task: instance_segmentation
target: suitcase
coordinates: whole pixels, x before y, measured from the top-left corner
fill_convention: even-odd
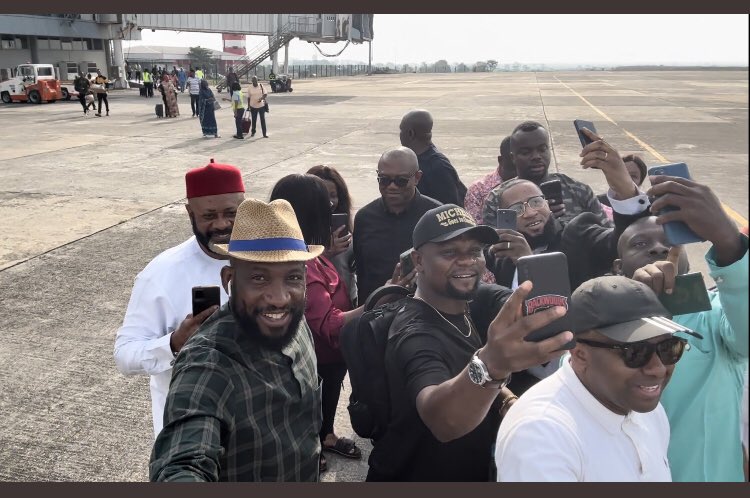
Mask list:
[[[147,96],[147,90],[145,86],[141,86],[139,90],[140,92],[140,96],[145,97]]]
[[[241,125],[242,123],[242,129],[244,134],[248,134],[250,133],[251,125],[251,121],[249,113],[246,112],[243,117],[242,120]]]
[[[155,113],[157,117],[158,118],[163,118],[164,116],[164,111],[163,104],[158,104],[156,105],[155,106]]]

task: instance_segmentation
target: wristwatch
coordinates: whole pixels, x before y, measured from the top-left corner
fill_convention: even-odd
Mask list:
[[[474,354],[470,362],[468,369],[469,378],[474,383],[484,388],[503,389],[510,381],[511,377],[510,373],[505,379],[499,380],[493,379],[489,374],[489,372],[484,362],[478,357],[478,349]]]

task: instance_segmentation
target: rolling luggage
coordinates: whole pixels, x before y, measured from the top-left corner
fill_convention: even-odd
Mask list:
[[[164,117],[164,109],[163,104],[158,104],[156,105],[155,106],[155,113],[158,119]]]

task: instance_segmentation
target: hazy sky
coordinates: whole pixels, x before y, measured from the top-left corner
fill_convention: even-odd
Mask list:
[[[444,59],[452,63],[494,59],[502,63],[649,64],[705,64],[748,65],[748,15],[691,14],[551,15],[496,14],[492,15],[458,14],[375,14],[374,21],[373,62],[419,63]],[[221,34],[211,34],[143,30],[142,41],[131,43],[176,46],[201,46],[221,50]],[[289,45],[290,58],[309,59],[323,59],[311,44],[295,39]],[[368,44],[351,45],[341,54],[340,59],[368,61]],[[336,53],[343,47],[343,43],[319,45],[324,53]],[[248,50],[265,41],[265,37],[248,37]]]

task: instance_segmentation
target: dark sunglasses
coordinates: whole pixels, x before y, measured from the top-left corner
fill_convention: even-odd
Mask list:
[[[666,366],[673,365],[679,361],[684,351],[690,348],[688,342],[684,339],[676,337],[672,337],[655,344],[646,341],[627,344],[617,344],[605,343],[583,339],[577,339],[577,342],[596,348],[610,349],[617,350],[620,356],[628,368],[641,368],[649,363],[655,351],[661,361]]]
[[[391,183],[395,183],[396,186],[401,188],[405,187],[414,175],[414,174],[407,177],[392,177],[381,175],[377,175],[377,180],[380,186],[384,187],[388,187]]]

